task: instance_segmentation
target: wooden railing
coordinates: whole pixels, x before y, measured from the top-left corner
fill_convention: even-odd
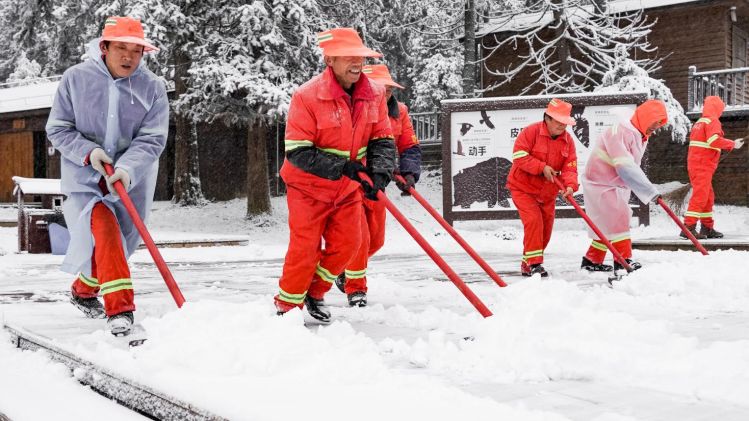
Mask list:
[[[710,96],[717,96],[721,98],[726,105],[726,110],[746,108],[749,111],[749,67],[725,69],[713,71],[709,71],[697,72],[696,66],[690,66],[688,80],[688,107],[687,112],[700,112],[705,97]]]
[[[420,143],[437,143],[441,142],[440,112],[424,112],[422,113],[410,113],[411,120],[417,137]]]

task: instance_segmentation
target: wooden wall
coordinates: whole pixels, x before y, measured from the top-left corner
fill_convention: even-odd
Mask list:
[[[29,131],[0,134],[0,202],[14,202],[14,198],[12,194],[14,186],[12,179],[13,176],[29,177],[34,177],[34,164],[33,160],[34,154],[33,132]]]

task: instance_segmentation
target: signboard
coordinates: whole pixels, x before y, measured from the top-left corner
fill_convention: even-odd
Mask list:
[[[529,125],[542,120],[546,106],[553,97],[567,101],[573,105],[572,116],[576,119],[577,125],[568,127],[568,131],[574,140],[578,161],[578,174],[582,175],[591,149],[596,139],[624,115],[631,114],[635,107],[647,99],[647,93],[594,94],[497,98],[466,100],[450,100],[442,102],[443,192],[443,215],[449,223],[457,220],[496,219],[513,219],[519,217],[505,184],[512,162],[512,152],[514,143],[522,129]],[[557,203],[557,217],[577,217],[577,212],[559,197]],[[634,200],[632,206],[641,223],[648,224],[648,206]],[[583,205],[582,185],[574,198]]]

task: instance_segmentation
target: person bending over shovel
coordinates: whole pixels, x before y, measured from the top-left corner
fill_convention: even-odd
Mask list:
[[[166,145],[169,108],[165,85],[141,63],[143,53],[159,50],[145,40],[140,20],[127,17],[111,17],[106,19],[102,37],[89,43],[88,60],[65,71],[56,94],[46,127],[47,136],[52,144],[62,154],[61,173],[62,192],[68,196],[64,206],[64,215],[71,234],[71,241],[61,269],[77,276],[71,287],[71,302],[90,318],[108,317],[107,325],[113,335],[127,335],[133,325],[134,295],[127,259],[136,249],[140,242],[140,237],[113,187],[115,182],[122,182],[142,219],[146,219],[154,196],[159,157]],[[107,177],[103,163],[114,165],[114,174]],[[96,297],[100,292],[103,297],[104,307]]]
[[[648,139],[653,132],[667,123],[667,113],[664,103],[658,100],[648,100],[636,108],[631,118],[625,118],[616,123],[599,137],[594,145],[582,179],[585,209],[588,215],[606,237],[621,254],[634,271],[641,268],[641,264],[632,260],[632,247],[629,224],[632,214],[629,202],[632,191],[643,203],[656,202],[660,196],[658,191],[645,174],[640,165],[648,143]],[[617,261],[613,266],[603,264],[608,249],[590,228],[589,234],[593,240],[587,252],[582,259],[581,268],[591,272],[600,271],[607,272],[623,268]]]

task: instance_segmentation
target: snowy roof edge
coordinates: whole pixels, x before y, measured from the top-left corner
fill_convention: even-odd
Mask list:
[[[458,103],[466,103],[488,101],[512,101],[526,99],[551,99],[559,97],[568,97],[577,98],[603,96],[627,96],[639,94],[649,95],[649,92],[645,91],[627,91],[625,92],[609,92],[605,93],[597,92],[575,93],[563,94],[533,95],[518,96],[496,97],[475,98],[463,99],[449,99],[440,101],[441,104]]]
[[[489,34],[500,32],[511,32],[516,31],[525,24],[533,21],[537,24],[532,26],[545,25],[551,22],[551,17],[547,14],[535,13],[533,14],[522,14],[518,15],[508,24],[506,18],[499,17],[491,20],[485,24],[479,26],[476,32],[476,36],[485,36]],[[702,2],[706,0],[614,0],[609,5],[608,12],[612,14],[629,12],[637,10],[644,10],[688,3]]]

